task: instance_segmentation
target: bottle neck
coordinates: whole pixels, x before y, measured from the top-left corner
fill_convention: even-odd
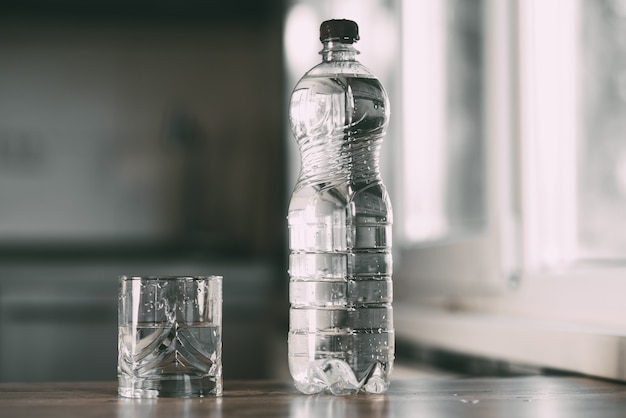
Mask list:
[[[328,40],[323,42],[323,49],[319,52],[322,56],[323,62],[340,61],[356,61],[356,58],[359,52],[352,44],[339,42],[335,41]]]

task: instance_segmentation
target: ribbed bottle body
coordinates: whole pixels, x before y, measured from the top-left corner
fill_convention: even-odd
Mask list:
[[[351,71],[328,73],[329,63],[321,64],[302,78],[294,90],[289,109],[292,129],[300,148],[302,163],[301,173],[291,198],[288,216],[290,252],[289,266],[290,294],[289,366],[297,388],[304,393],[314,393],[326,390],[337,394],[354,393],[361,391],[379,393],[386,390],[394,357],[394,347],[391,237],[392,211],[388,194],[380,176],[378,161],[379,148],[387,126],[389,110],[387,96],[380,82],[356,62],[349,65]]]

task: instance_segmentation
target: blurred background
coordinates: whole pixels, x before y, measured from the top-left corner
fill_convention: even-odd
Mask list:
[[[266,377],[274,370],[268,359],[274,327],[282,332],[286,323],[285,225],[286,201],[282,28],[285,5],[281,0],[212,2],[62,1],[3,2],[0,6],[0,342],[0,381],[112,379],[116,374],[117,275],[124,274],[219,274],[224,276],[224,360],[230,377]]]
[[[394,275],[399,359],[456,362],[458,355],[625,378],[626,372],[580,365],[596,354],[594,343],[581,343],[581,359],[562,362],[557,353],[575,348],[567,338],[545,339],[546,348],[534,341],[533,324],[525,321],[522,343],[475,319],[478,312],[505,320],[524,318],[561,329],[584,323],[591,335],[609,327],[616,349],[608,363],[623,356],[625,316],[619,296],[626,288],[622,279],[626,232],[621,220],[626,204],[626,59],[626,2],[619,0],[427,0],[316,0],[145,1],[11,0],[0,3],[0,381],[105,380],[116,378],[117,275],[219,274],[224,276],[224,366],[226,379],[286,377],[287,306],[287,202],[299,169],[299,155],[286,123],[286,104],[297,79],[319,61],[318,24],[328,18],[350,18],[359,23],[361,61],[380,78],[391,99],[392,119],[382,151],[382,172],[394,204]]]

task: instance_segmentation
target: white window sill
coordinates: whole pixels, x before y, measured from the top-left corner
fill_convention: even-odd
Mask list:
[[[407,342],[474,356],[493,358],[510,362],[557,369],[585,374],[593,376],[626,381],[626,329],[604,328],[565,321],[551,321],[507,315],[475,313],[471,312],[455,312],[434,308],[420,308],[397,302],[394,306],[394,321],[398,338]]]

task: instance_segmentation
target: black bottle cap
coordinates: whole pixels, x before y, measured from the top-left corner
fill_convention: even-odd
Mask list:
[[[328,20],[323,22],[320,27],[320,41],[324,42],[329,40],[336,41],[343,43],[349,43],[351,44],[359,40],[358,26],[356,22],[345,19],[335,19],[333,20]]]

